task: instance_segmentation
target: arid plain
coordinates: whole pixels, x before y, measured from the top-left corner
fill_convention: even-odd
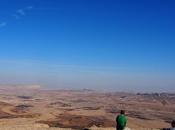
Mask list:
[[[42,129],[43,130],[48,129],[52,130],[60,128],[65,128],[78,129],[80,130],[84,128],[97,128],[101,129],[103,128],[110,129],[115,129],[115,118],[119,113],[121,109],[125,109],[128,117],[128,127],[132,129],[157,129],[166,127],[170,127],[169,122],[175,118],[175,94],[165,93],[136,93],[110,92],[95,91],[86,89],[80,90],[45,90],[41,89],[36,86],[2,86],[0,89],[0,129],[7,130],[13,129],[18,130]]]

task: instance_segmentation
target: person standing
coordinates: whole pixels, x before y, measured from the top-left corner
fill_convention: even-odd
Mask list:
[[[126,126],[127,122],[127,118],[125,114],[125,111],[123,110],[121,110],[120,115],[119,114],[116,118],[116,130],[124,130]]]

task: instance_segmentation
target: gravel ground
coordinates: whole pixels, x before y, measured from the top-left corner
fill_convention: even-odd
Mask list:
[[[23,125],[19,126],[20,125],[16,126],[0,126],[0,130],[72,130],[72,129],[58,128],[49,128],[37,126],[21,126]],[[115,130],[115,128],[93,128],[90,130]],[[159,130],[157,129],[147,129],[143,128],[145,129],[130,129],[133,130]]]

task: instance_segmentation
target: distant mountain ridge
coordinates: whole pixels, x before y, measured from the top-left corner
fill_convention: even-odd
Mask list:
[[[41,85],[37,85],[33,84],[34,85],[0,85],[0,90],[13,90],[16,89],[14,90],[21,89],[41,89]]]

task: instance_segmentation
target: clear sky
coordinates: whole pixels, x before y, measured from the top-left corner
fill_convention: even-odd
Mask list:
[[[69,88],[73,89],[84,88],[108,90],[129,91],[166,91],[175,92],[175,4],[174,0],[1,0],[0,7],[0,84],[38,84],[50,88]]]

